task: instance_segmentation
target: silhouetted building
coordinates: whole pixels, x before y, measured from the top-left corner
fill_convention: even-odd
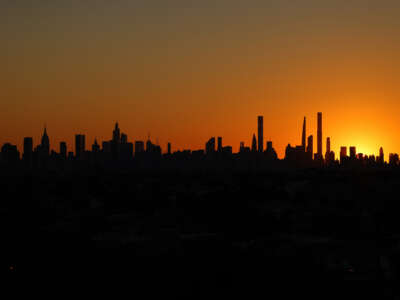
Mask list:
[[[243,152],[245,145],[245,143],[244,142],[240,142],[239,152]]]
[[[313,159],[313,152],[314,154],[313,145],[313,135],[311,135],[308,137],[307,150],[307,155],[308,159]]]
[[[343,146],[340,149],[340,163],[342,164],[346,161],[347,157],[347,147]]]
[[[328,153],[332,150],[331,149],[330,137],[327,137],[326,148],[326,153]]]
[[[97,139],[95,139],[94,144],[92,146],[92,152],[95,153],[100,152],[100,147],[97,141]]]
[[[302,138],[302,146],[305,152],[306,150],[306,117],[304,117],[303,123]]]
[[[230,146],[226,146],[222,148],[222,152],[225,154],[231,155],[232,153],[232,147]]]
[[[384,152],[382,147],[381,146],[379,153],[378,163],[383,164],[384,162]]]
[[[168,142],[167,147],[167,151],[168,155],[171,155],[171,144],[172,143]]]
[[[48,157],[50,153],[50,145],[49,138],[47,133],[47,129],[45,126],[44,131],[44,132],[42,136],[41,143],[40,151],[42,155],[43,156]]]
[[[335,154],[332,150],[331,152],[331,142],[330,137],[328,137],[326,143],[326,149],[325,160],[327,164],[328,164],[332,163],[335,159]]]
[[[218,137],[217,141],[218,141],[217,151],[220,152],[221,152],[223,147],[222,146],[222,137]]]
[[[214,152],[215,152],[215,137],[213,137],[209,139],[206,144],[205,149],[206,154],[210,154]]]
[[[258,150],[259,152],[263,152],[263,143],[264,145],[263,138],[263,116],[258,116]]]
[[[390,153],[389,156],[389,164],[392,166],[397,166],[399,163],[399,155],[397,154]]]
[[[266,154],[267,159],[272,160],[276,160],[278,158],[277,155],[277,154],[274,148],[273,149],[273,145],[272,141],[267,141],[266,150],[265,152]]]
[[[318,112],[318,118],[317,141],[317,153],[319,158],[322,158],[323,156],[322,143],[322,113],[320,112]]]
[[[289,143],[285,151],[285,160],[292,162],[294,162],[299,165],[304,165],[307,161],[307,154],[304,150],[302,146],[300,146],[292,147]]]
[[[31,137],[25,137],[24,140],[24,148],[23,157],[24,163],[26,167],[32,167],[33,159],[33,138]]]
[[[133,158],[133,143],[125,142],[126,143],[121,143],[120,148],[119,158],[125,161],[129,160]]]
[[[17,149],[17,146],[13,145],[9,143],[6,143],[2,146],[1,151],[1,160],[5,163],[10,165],[14,165],[18,162],[20,158],[20,154]]]
[[[103,141],[102,144],[102,149],[103,153],[111,153],[111,142],[107,141]]]
[[[257,142],[255,134],[253,134],[252,145],[251,150],[252,152],[256,152],[257,150]]]
[[[139,155],[137,154],[142,153],[145,151],[144,146],[144,142],[142,141],[135,141],[135,155]]]
[[[77,159],[82,159],[85,151],[85,135],[80,134],[76,134],[78,135],[75,135],[75,155]]]
[[[128,138],[126,134],[122,133],[121,136],[121,142],[122,144],[126,144],[128,142]]]
[[[356,160],[356,148],[355,146],[351,146],[350,149],[350,159],[354,160],[355,158]]]
[[[115,125],[115,127],[113,133],[113,137],[112,141],[115,143],[119,144],[121,141],[120,131],[118,123],[118,121]]]
[[[74,158],[74,153],[72,152],[68,152],[68,160],[73,160]]]
[[[60,154],[61,158],[65,160],[66,158],[67,160],[67,146],[66,142],[60,142]]]

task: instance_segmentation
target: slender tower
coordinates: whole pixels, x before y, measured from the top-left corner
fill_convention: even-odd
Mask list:
[[[328,155],[331,151],[331,146],[330,137],[327,137],[326,146],[326,150],[327,148],[326,152]]]
[[[320,112],[318,112],[318,121],[317,138],[317,153],[320,159],[321,158],[323,157],[322,150],[322,113]]]
[[[259,152],[263,152],[263,116],[258,116],[258,150]]]
[[[302,146],[305,152],[306,150],[306,117],[304,117],[303,125],[302,138]]]
[[[257,152],[257,142],[255,134],[253,134],[252,143],[251,151],[255,152],[256,150]]]
[[[313,135],[310,135],[308,138],[307,153],[309,158],[312,159],[313,159]]]

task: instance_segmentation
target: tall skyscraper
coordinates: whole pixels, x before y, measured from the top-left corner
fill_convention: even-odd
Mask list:
[[[67,146],[66,142],[60,142],[60,154],[63,159],[66,159],[67,157]]]
[[[215,152],[215,137],[211,137],[213,138],[210,138],[206,144],[205,148],[206,154],[209,154]]]
[[[95,139],[94,144],[92,146],[92,152],[95,153],[100,152],[100,146],[97,141],[97,139]]]
[[[347,157],[347,147],[343,146],[342,146],[340,150],[340,161],[342,164]]]
[[[41,141],[41,150],[43,155],[48,156],[49,156],[50,152],[50,148],[49,139],[47,132],[47,130],[46,126],[45,126],[43,135]]]
[[[217,151],[220,152],[222,152],[222,137],[218,137],[217,141],[218,141]]]
[[[252,144],[251,151],[256,152],[257,150],[257,142],[255,134],[253,134]]]
[[[384,161],[384,152],[382,147],[381,146],[379,153],[379,163],[382,163],[383,165]]]
[[[323,153],[322,146],[322,113],[320,112],[318,112],[318,118],[317,141],[317,153],[320,159],[321,158],[322,158]]]
[[[308,137],[307,154],[309,159],[312,159],[313,157],[314,150],[313,149],[313,135],[311,135]]]
[[[331,151],[330,137],[327,137],[326,146],[326,153],[328,153],[328,155]]]
[[[78,135],[75,135],[75,157],[78,158],[82,158],[83,155],[85,151],[85,135],[80,134],[76,134]]]
[[[115,128],[113,132],[113,137],[112,141],[115,143],[120,143],[121,139],[119,126],[117,121],[117,123],[115,124]]]
[[[242,142],[241,140],[240,145],[239,151],[242,152],[244,151],[245,145],[243,141]]]
[[[306,150],[306,117],[304,117],[303,125],[302,136],[302,146],[305,152]]]
[[[335,155],[333,151],[331,151],[331,142],[330,137],[327,137],[326,143],[326,147],[325,160],[327,164],[328,164],[334,161],[334,155]]]
[[[355,146],[351,146],[350,149],[350,158],[352,159],[356,159],[356,148]]]
[[[263,152],[263,143],[264,145],[263,138],[263,116],[258,116],[258,150],[259,152]]]
[[[171,144],[172,143],[168,142],[167,147],[167,152],[170,156],[171,154]]]
[[[24,140],[24,146],[23,159],[28,167],[32,165],[33,153],[33,138],[31,137],[25,137]]]
[[[128,138],[126,134],[122,133],[121,136],[121,140],[120,140],[122,144],[126,144],[128,139]]]

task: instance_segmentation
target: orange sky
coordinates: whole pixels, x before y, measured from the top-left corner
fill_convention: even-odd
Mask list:
[[[238,150],[240,141],[250,145],[252,134],[257,132],[257,115],[264,115],[264,139],[273,141],[279,156],[283,157],[286,144],[300,144],[303,116],[308,118],[308,134],[316,134],[316,115],[319,110],[324,114],[323,137],[331,136],[333,150],[338,154],[340,146],[357,146],[358,152],[378,154],[380,145],[386,152],[400,152],[400,142],[397,136],[400,131],[399,84],[400,22],[398,18],[400,7],[395,1],[338,1],[328,4],[317,1],[272,1],[267,4],[259,1],[221,1],[216,4],[210,1],[194,4],[176,0],[167,3],[153,0],[137,5],[129,1],[58,1],[42,2],[33,7],[30,1],[0,4],[0,100],[0,144],[11,142],[21,147],[23,136],[32,136],[37,144],[46,122],[52,148],[58,151],[58,143],[64,139],[72,150],[74,134],[85,133],[90,146],[96,136],[99,140],[110,139],[115,121],[119,121],[121,130],[127,133],[130,141],[146,139],[149,132],[153,141],[158,141],[164,150],[169,140],[174,149],[200,149],[210,136],[223,136],[224,145],[233,145],[234,152]]]

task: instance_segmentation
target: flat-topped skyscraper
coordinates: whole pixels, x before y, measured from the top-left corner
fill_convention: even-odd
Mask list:
[[[263,116],[258,116],[258,150],[259,152],[263,152],[263,142]]]
[[[306,150],[306,117],[304,117],[303,125],[302,136],[302,146],[305,152]]]
[[[77,134],[76,136],[75,134],[75,154],[76,158],[81,158],[85,151],[85,135],[81,134]]]
[[[317,153],[319,158],[321,158],[323,157],[322,148],[322,112],[318,112],[318,118],[317,141]]]

